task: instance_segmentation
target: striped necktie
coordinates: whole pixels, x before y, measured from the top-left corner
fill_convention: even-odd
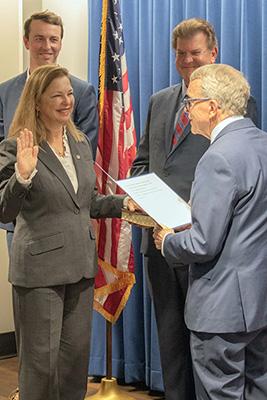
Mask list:
[[[179,113],[175,127],[175,128],[172,141],[172,149],[176,146],[183,133],[189,122],[188,114],[183,108],[181,112]]]

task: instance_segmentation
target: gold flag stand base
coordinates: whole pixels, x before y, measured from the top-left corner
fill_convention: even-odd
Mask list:
[[[120,389],[117,383],[117,379],[112,377],[111,379],[106,378],[102,378],[98,392],[94,395],[92,396],[88,396],[84,399],[93,400],[98,400],[102,399],[109,400],[133,400],[133,397],[129,396],[126,392]]]

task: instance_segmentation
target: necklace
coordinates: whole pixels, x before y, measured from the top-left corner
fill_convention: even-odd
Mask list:
[[[54,149],[59,156],[61,157],[65,157],[66,149],[66,147],[63,139],[62,137],[62,142],[63,150],[61,151],[57,150],[59,149]]]
[[[58,156],[63,157],[65,157],[66,151],[66,147],[64,139],[64,138],[63,134],[61,138],[61,143],[54,144],[56,143],[50,144],[50,146]]]

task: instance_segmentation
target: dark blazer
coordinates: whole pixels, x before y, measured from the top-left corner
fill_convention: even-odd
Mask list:
[[[92,85],[71,75],[71,81],[74,93],[75,101],[73,116],[74,122],[78,129],[85,133],[90,140],[92,146],[94,157],[96,153],[98,133],[98,117],[97,112],[95,91]],[[7,137],[8,131],[11,123],[27,78],[27,70],[21,74],[14,77],[7,81],[0,84],[0,141]],[[13,231],[13,224],[9,224],[4,226],[0,223],[0,227],[8,230]]]
[[[151,172],[155,173],[186,201],[188,201],[190,196],[191,186],[194,176],[195,169],[198,162],[209,146],[210,141],[200,135],[193,135],[190,130],[190,123],[187,127],[175,148],[171,151],[175,119],[175,115],[181,104],[182,88],[181,84],[179,84],[162,90],[151,97],[145,130],[140,142],[136,158],[133,163],[131,171],[131,176],[137,176],[146,173]],[[147,255],[152,255],[157,252],[151,232],[147,230],[143,232],[142,243],[142,252]],[[248,113],[255,122],[257,122],[257,113],[255,100],[251,96],[248,106]]]
[[[98,194],[95,188],[95,175],[93,167],[93,158],[89,143],[85,140],[81,142],[77,142],[68,134],[69,143],[77,175],[79,187],[76,195],[70,181],[63,167],[46,142],[41,145],[39,149],[37,168],[38,172],[34,177],[30,186],[26,188],[17,181],[14,171],[14,165],[16,161],[16,141],[12,139],[5,139],[0,145],[0,221],[7,223],[16,219],[16,223],[11,254],[9,276],[9,281],[14,285],[26,287],[42,287],[62,284],[75,283],[84,277],[89,278],[94,277],[97,268],[95,238],[91,223],[89,218],[110,217],[120,217],[124,196],[103,196]]]
[[[164,252],[167,261],[171,266],[177,263],[190,264],[189,283],[185,313],[186,322],[189,330],[214,333],[251,332],[267,326],[267,184],[267,133],[257,129],[250,119],[246,118],[231,123],[220,132],[198,164],[192,189],[191,203],[192,207],[192,228],[175,235],[169,235],[165,238]]]
[[[190,124],[186,129],[174,150],[171,151],[175,116],[180,103],[182,94],[181,85],[176,85],[159,92],[152,96],[150,102],[148,112],[147,121],[144,133],[141,138],[136,159],[134,160],[130,175],[135,176],[150,172],[155,172],[162,179],[176,192],[187,201],[189,200],[191,185],[193,178],[196,165],[203,154],[207,149],[209,145],[209,141],[200,135],[193,135],[190,131]],[[152,231],[144,230],[142,240],[142,252],[146,255],[152,255],[157,252],[151,232]]]

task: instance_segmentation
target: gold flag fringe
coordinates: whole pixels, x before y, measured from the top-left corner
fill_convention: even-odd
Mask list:
[[[113,273],[118,279],[102,287],[95,289],[94,304],[94,309],[100,313],[106,319],[110,322],[114,324],[117,320],[126,304],[130,294],[132,288],[135,283],[135,276],[133,272],[127,272],[121,271],[114,267],[108,263],[98,258],[98,263],[102,269]],[[100,301],[96,300],[120,290],[125,288],[125,292],[116,311],[117,312],[113,315],[106,311]]]

